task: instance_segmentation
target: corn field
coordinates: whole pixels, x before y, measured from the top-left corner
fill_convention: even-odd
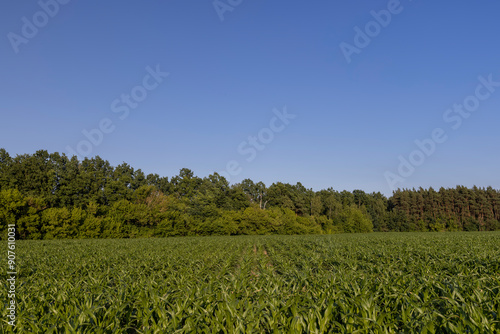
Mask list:
[[[299,236],[201,237],[154,239],[21,241],[17,242],[18,262],[16,327],[8,326],[6,307],[1,310],[0,333],[305,333],[500,333],[500,232],[455,233],[387,233]],[[2,265],[0,299],[7,306],[6,265]],[[2,250],[2,264],[8,261]]]

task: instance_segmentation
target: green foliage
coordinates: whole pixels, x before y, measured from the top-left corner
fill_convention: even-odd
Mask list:
[[[490,188],[479,188],[474,186],[471,190],[460,185],[453,189],[446,189],[442,188],[436,191],[432,188],[426,189],[410,189],[397,190],[389,200],[389,215],[388,220],[389,230],[398,231],[418,230],[423,231],[477,231],[496,230],[500,219],[500,191]]]
[[[243,232],[240,234],[268,234],[272,231],[271,226],[271,220],[266,212],[257,207],[253,206],[246,209],[242,212],[240,221],[239,222],[239,229]]]
[[[228,211],[221,214],[223,215],[212,220],[206,220],[199,223],[194,231],[198,235],[206,236],[213,235],[237,235],[239,230],[238,226],[237,221],[241,219],[241,214],[238,212],[234,212]]]
[[[81,225],[78,236],[81,238],[98,238],[102,236],[103,235],[102,230],[103,232],[103,219],[100,217],[96,217],[92,215],[88,215]]]
[[[41,232],[45,239],[68,238],[76,238],[80,231],[80,227],[86,219],[86,212],[79,208],[74,208],[70,210],[66,208],[50,208],[42,212],[41,219]]]
[[[360,190],[338,192],[330,188],[318,191],[307,188],[299,182],[294,185],[278,182],[269,186],[247,179],[233,185],[217,173],[201,178],[185,167],[170,179],[154,174],[145,175],[140,169],[135,169],[125,162],[115,167],[98,156],[80,161],[76,158],[41,150],[31,155],[27,154],[11,157],[4,149],[0,149],[0,238],[4,240],[7,223],[17,224],[18,239],[84,238],[123,238],[157,236],[276,234],[325,234],[381,231],[491,231],[500,229],[500,191],[490,188],[469,188],[458,186],[454,189],[398,189],[389,200],[380,193],[366,193]]]
[[[371,221],[369,217],[359,209],[355,206],[351,206],[344,209],[342,213],[336,218],[336,224],[343,232],[348,233],[364,233],[373,231],[373,226]]]
[[[299,218],[295,212],[290,209],[286,208],[281,208],[273,207],[267,211],[270,217],[272,222],[273,230],[278,234],[286,234],[290,235],[297,234],[305,234],[311,230],[307,228],[310,222],[306,221],[306,226],[305,226],[299,222]],[[314,231],[319,234],[321,232]]]
[[[15,224],[18,219],[23,216],[27,205],[26,200],[22,195],[17,189],[6,189],[0,191],[0,223],[1,223],[0,227],[3,231],[7,226],[9,224]]]
[[[12,328],[4,321],[0,322],[0,333],[365,333],[498,333],[500,329],[499,311],[500,307],[500,232],[483,232],[479,233],[383,233],[303,236],[253,236],[110,240],[61,240],[17,241],[16,253],[19,264],[16,291],[18,305],[16,327]],[[0,289],[0,300],[7,300],[7,289]],[[1,307],[0,318],[7,319],[7,307]],[[288,211],[273,210],[273,215],[289,215]],[[6,252],[2,252],[1,261],[6,262]]]

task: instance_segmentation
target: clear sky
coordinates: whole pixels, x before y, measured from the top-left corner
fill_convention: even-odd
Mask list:
[[[39,1],[4,1],[0,6],[0,115],[0,145],[13,155],[34,152],[39,149],[90,156],[98,155],[115,166],[125,161],[133,167],[171,177],[186,167],[202,178],[216,172],[231,172],[231,184],[246,178],[270,184],[277,181],[303,184],[306,188],[378,191],[390,196],[392,187],[453,187],[458,185],[500,188],[500,130],[500,2],[492,0],[478,1],[344,1],[222,0],[214,4],[211,0],[111,1],[43,0]],[[415,139],[427,144],[419,149]],[[466,109],[452,109],[465,102]],[[284,110],[290,115],[282,121]]]

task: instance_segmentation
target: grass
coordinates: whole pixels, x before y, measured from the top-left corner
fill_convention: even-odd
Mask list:
[[[398,333],[500,333],[500,232],[455,233],[385,233],[306,236],[259,236],[150,239],[94,240],[17,241],[17,259],[19,266],[17,281],[17,332],[52,333]],[[6,252],[2,252],[0,299],[7,307]],[[2,307],[0,333],[15,332],[7,323],[7,311]]]

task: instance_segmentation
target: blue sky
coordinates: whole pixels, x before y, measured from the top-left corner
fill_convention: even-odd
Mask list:
[[[301,182],[306,188],[321,189],[380,191],[389,196],[392,188],[476,186],[500,188],[499,164],[500,87],[480,87],[481,99],[474,98],[481,77],[500,83],[499,2],[491,0],[479,3],[448,1],[328,1],[219,1],[233,10],[218,14],[212,1],[61,1],[56,12],[55,0],[40,0],[51,16],[45,13],[38,1],[9,1],[0,5],[1,62],[0,67],[0,145],[12,155],[30,153],[43,149],[69,154],[68,146],[75,151],[86,139],[90,143],[89,156],[99,155],[116,166],[124,161],[136,168],[170,177],[186,166],[202,177],[215,172],[227,172],[227,163],[233,160],[238,166],[230,177],[231,184],[247,178],[269,184],[279,181],[291,183]],[[131,93],[148,93],[124,118],[111,107],[113,101]],[[358,48],[348,63],[340,47],[343,42],[355,47],[356,26],[365,34],[367,25],[372,28],[369,45]],[[472,104],[470,116],[461,118],[460,127],[443,117],[448,109],[467,100]],[[431,140],[433,129],[442,128],[446,141],[436,144],[429,154],[419,153],[415,140]],[[269,137],[269,126],[275,116],[273,110],[282,112],[285,107],[288,113],[297,116]],[[143,79],[149,74],[148,69],[170,73],[154,89],[144,90]],[[108,133],[95,137],[95,146],[81,132],[97,129],[102,120],[109,120]],[[260,148],[252,161],[248,161],[249,136],[256,136]],[[383,27],[370,12],[386,13],[389,7],[390,21]],[[415,164],[411,173],[399,173],[400,157]],[[151,86],[155,81],[150,77],[146,82]],[[29,31],[32,24],[38,31]]]

